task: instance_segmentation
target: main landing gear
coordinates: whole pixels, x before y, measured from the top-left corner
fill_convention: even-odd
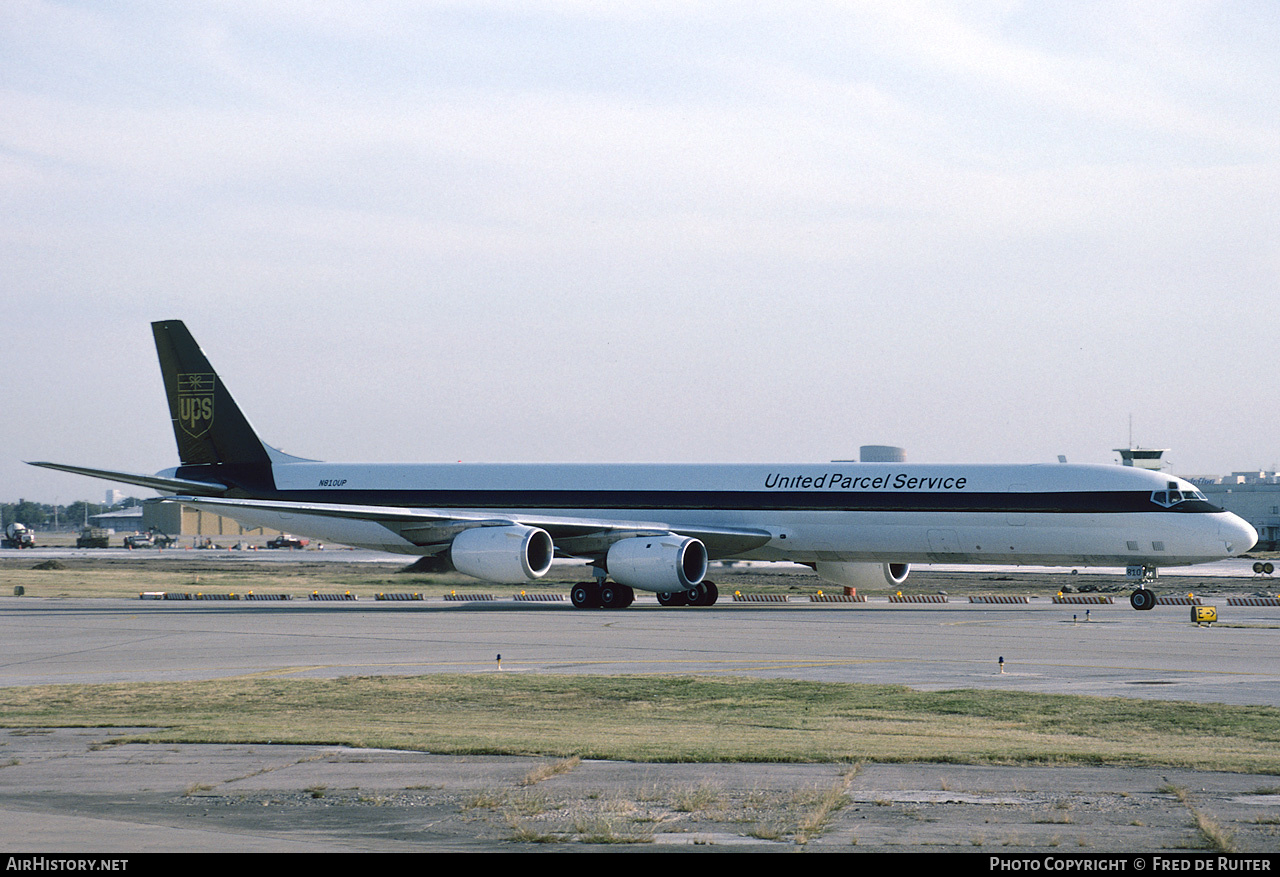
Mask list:
[[[634,602],[635,594],[631,587],[603,581],[575,583],[569,595],[575,608],[593,608],[616,609],[626,608]],[[658,602],[664,606],[712,606],[718,598],[718,590],[712,582],[704,582],[685,591],[658,593]]]
[[[702,607],[714,605],[718,597],[718,589],[713,582],[706,581],[685,591],[658,593],[657,597],[660,604],[666,607],[685,606],[698,606]]]
[[[634,591],[630,587],[608,582],[583,582],[573,586],[570,596],[573,604],[576,608],[592,608],[621,609],[630,606],[634,601]]]

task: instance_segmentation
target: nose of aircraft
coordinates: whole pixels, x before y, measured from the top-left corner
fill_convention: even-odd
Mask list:
[[[1258,535],[1256,531],[1248,522],[1233,514],[1228,513],[1220,524],[1219,533],[1226,546],[1228,554],[1237,555],[1249,550],[1257,543]]]

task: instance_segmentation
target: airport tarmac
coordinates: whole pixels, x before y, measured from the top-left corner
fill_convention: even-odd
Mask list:
[[[724,601],[708,609],[666,609],[649,597],[622,611],[577,611],[566,601],[547,603],[421,601],[408,603],[214,602],[0,597],[0,635],[7,646],[0,660],[0,686],[75,682],[180,681],[266,674],[295,677],[497,671],[530,673],[698,673],[907,685],[918,689],[981,688],[1280,706],[1280,608],[1219,606],[1220,624],[1197,628],[1186,605],[1135,612],[1125,602],[1108,605],[1057,605],[1044,598],[1025,605],[944,604],[746,604]]]
[[[0,840],[10,848],[42,851],[267,850],[630,849],[794,849],[1117,852],[1191,849],[1206,843],[1196,815],[1217,818],[1242,852],[1280,849],[1280,780],[1273,777],[1080,767],[1021,768],[938,765],[645,765],[582,762],[531,787],[523,782],[543,758],[464,758],[298,746],[107,745],[115,731],[91,729],[0,732]],[[1126,603],[1065,607],[1040,598],[1026,605],[742,604],[725,601],[709,609],[663,609],[650,599],[616,612],[574,610],[568,602],[550,603],[261,603],[0,597],[0,686],[145,680],[181,681],[263,675],[301,677],[448,672],[587,673],[689,673],[902,684],[921,689],[981,688],[1280,706],[1280,608],[1219,606],[1221,624],[1196,628],[1185,605],[1135,613]],[[810,835],[799,828],[807,800],[838,786],[850,800]]]

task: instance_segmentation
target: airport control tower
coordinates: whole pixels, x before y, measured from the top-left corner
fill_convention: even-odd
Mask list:
[[[1154,449],[1131,447],[1113,450],[1121,455],[1122,465],[1146,469],[1156,471],[1160,471],[1163,467],[1162,455],[1169,449]]]

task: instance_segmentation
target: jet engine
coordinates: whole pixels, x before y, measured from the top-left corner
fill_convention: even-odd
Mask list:
[[[539,578],[550,569],[554,553],[553,542],[548,533],[541,529],[519,525],[501,527],[475,527],[465,530],[455,537],[450,546],[450,560],[458,571],[473,577],[497,583],[518,583]]]
[[[907,579],[909,572],[909,564],[890,563],[834,562],[820,561],[814,564],[815,570],[822,579],[843,586],[869,588],[881,587],[885,585],[896,586],[900,585]]]
[[[607,552],[606,565],[608,573],[617,583],[648,591],[666,593],[690,590],[702,581],[708,568],[708,555],[705,546],[698,539],[673,535],[650,537],[635,537],[621,540],[612,544]]]

